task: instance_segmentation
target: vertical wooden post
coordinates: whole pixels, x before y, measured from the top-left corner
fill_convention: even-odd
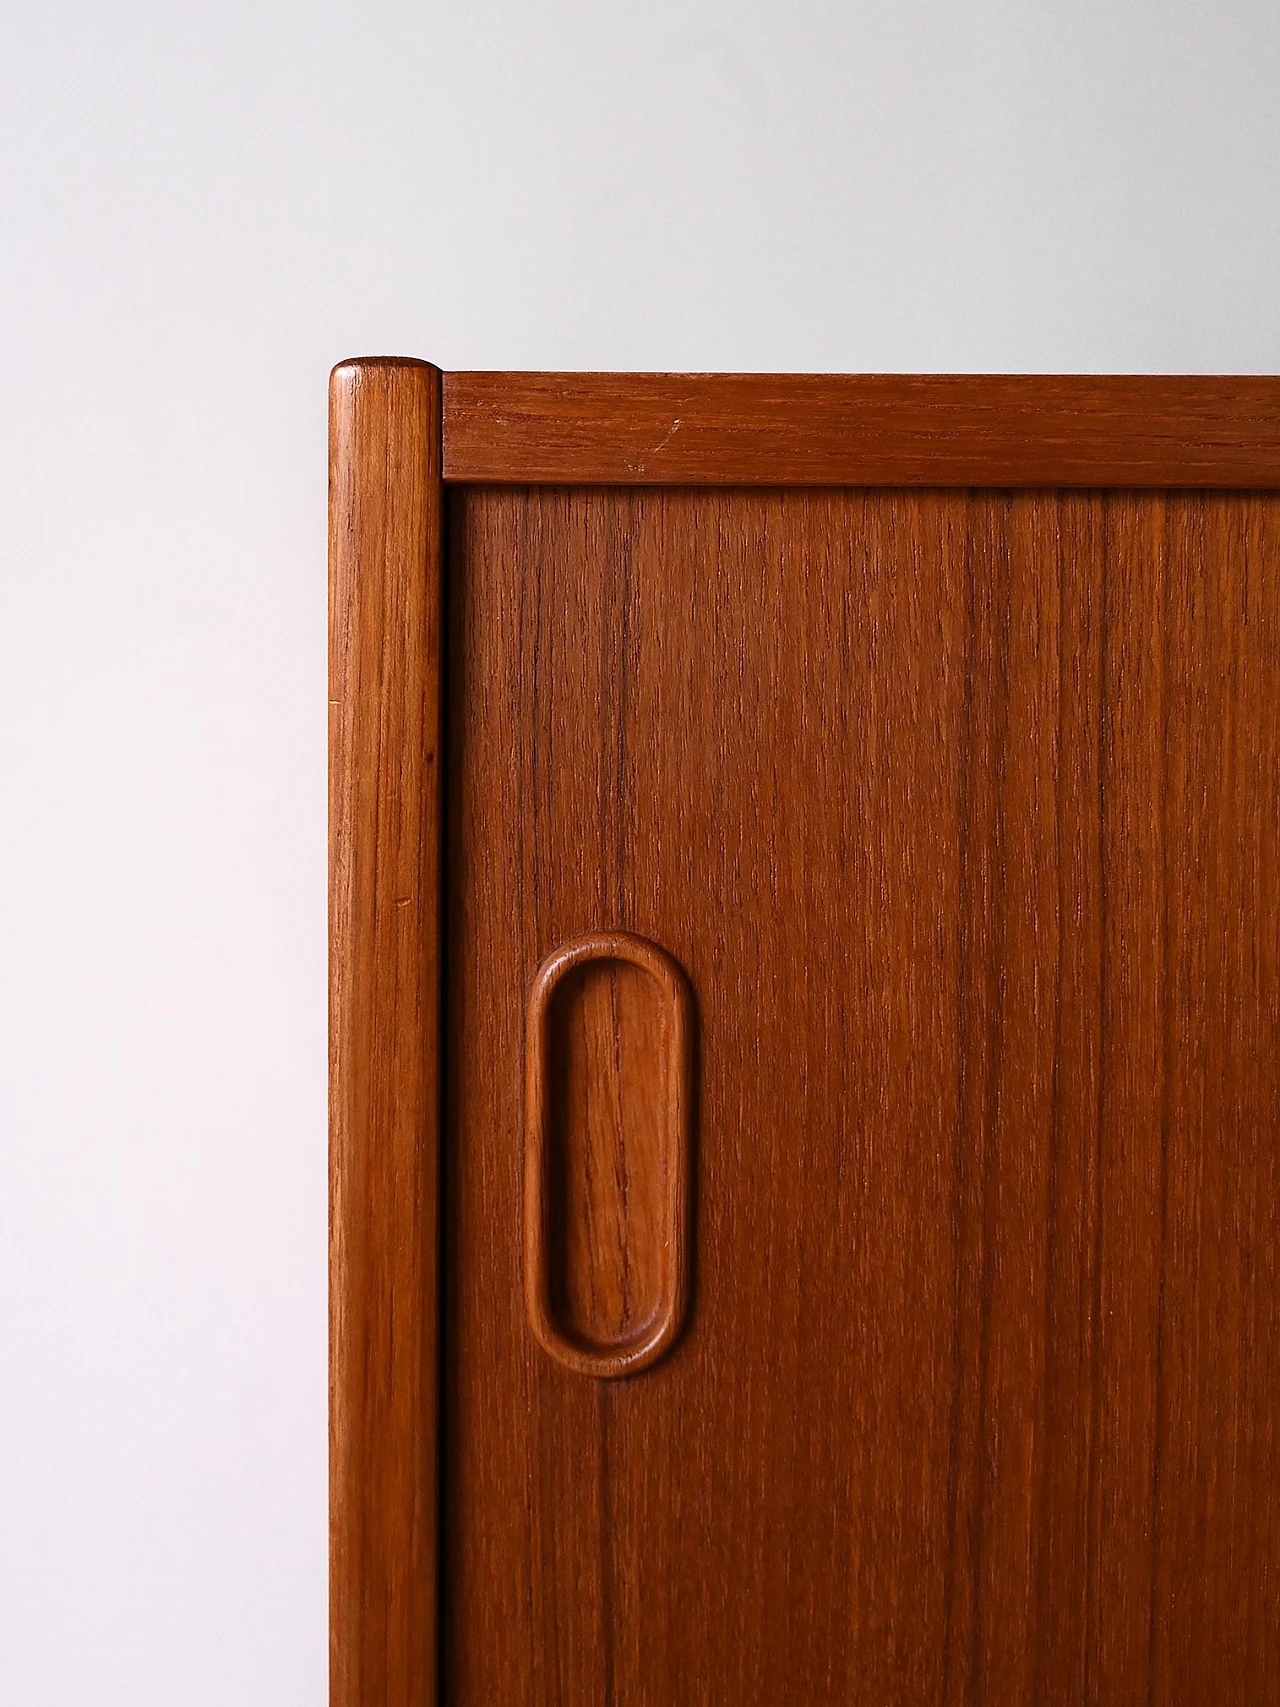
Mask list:
[[[333,370],[330,393],[330,1311],[331,1707],[435,1707],[437,1695],[438,1261],[441,790],[440,713],[442,526],[441,390],[439,370],[415,361],[357,359]]]

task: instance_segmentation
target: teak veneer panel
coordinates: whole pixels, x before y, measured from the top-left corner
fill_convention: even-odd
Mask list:
[[[432,1707],[437,1698],[438,1316],[440,889],[440,683],[442,511],[439,372],[425,364],[361,362],[335,369],[330,392],[330,791],[331,1707]]]
[[[875,1704],[879,1707],[1275,1706],[1280,1688],[1280,499],[1252,496],[477,488],[452,492],[447,1004],[444,1678],[454,1707],[612,1702],[618,1707]],[[688,1327],[662,1363],[622,1383],[589,1381],[549,1360],[526,1327],[521,1291],[521,1037],[529,978],[554,945],[600,927],[631,929],[667,947],[688,971],[700,1014],[696,1275]]]
[[[444,474],[452,482],[652,485],[1102,487],[1280,488],[1280,379],[1223,377],[694,375],[458,372],[444,375]]]

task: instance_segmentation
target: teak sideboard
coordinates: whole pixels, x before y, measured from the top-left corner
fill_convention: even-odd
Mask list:
[[[1280,379],[450,374],[411,360],[355,360],[334,370],[331,394],[331,777],[332,1707],[1129,1707],[1277,1707],[1280,1702]]]

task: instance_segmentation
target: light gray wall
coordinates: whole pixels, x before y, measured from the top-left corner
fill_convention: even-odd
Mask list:
[[[0,324],[3,328],[0,949],[0,1700],[15,1707],[286,1707],[325,1700],[325,381],[331,363],[351,353],[412,352],[449,366],[779,369],[1276,371],[1280,366],[1280,12],[1274,2],[923,0],[363,3],[10,0],[0,24]]]

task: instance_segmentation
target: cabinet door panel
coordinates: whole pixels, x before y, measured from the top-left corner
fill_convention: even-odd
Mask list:
[[[1280,878],[1280,501],[1245,495],[472,487],[451,489],[447,671],[443,1654],[445,1700],[461,1704],[983,1703],[1280,1702]],[[596,1379],[548,1356],[526,1324],[523,1263],[524,1019],[536,968],[560,944],[614,930],[659,943],[686,972],[694,1003],[692,1290],[683,1332],[657,1363],[623,1379]],[[574,1114],[592,1155],[589,1099]]]

